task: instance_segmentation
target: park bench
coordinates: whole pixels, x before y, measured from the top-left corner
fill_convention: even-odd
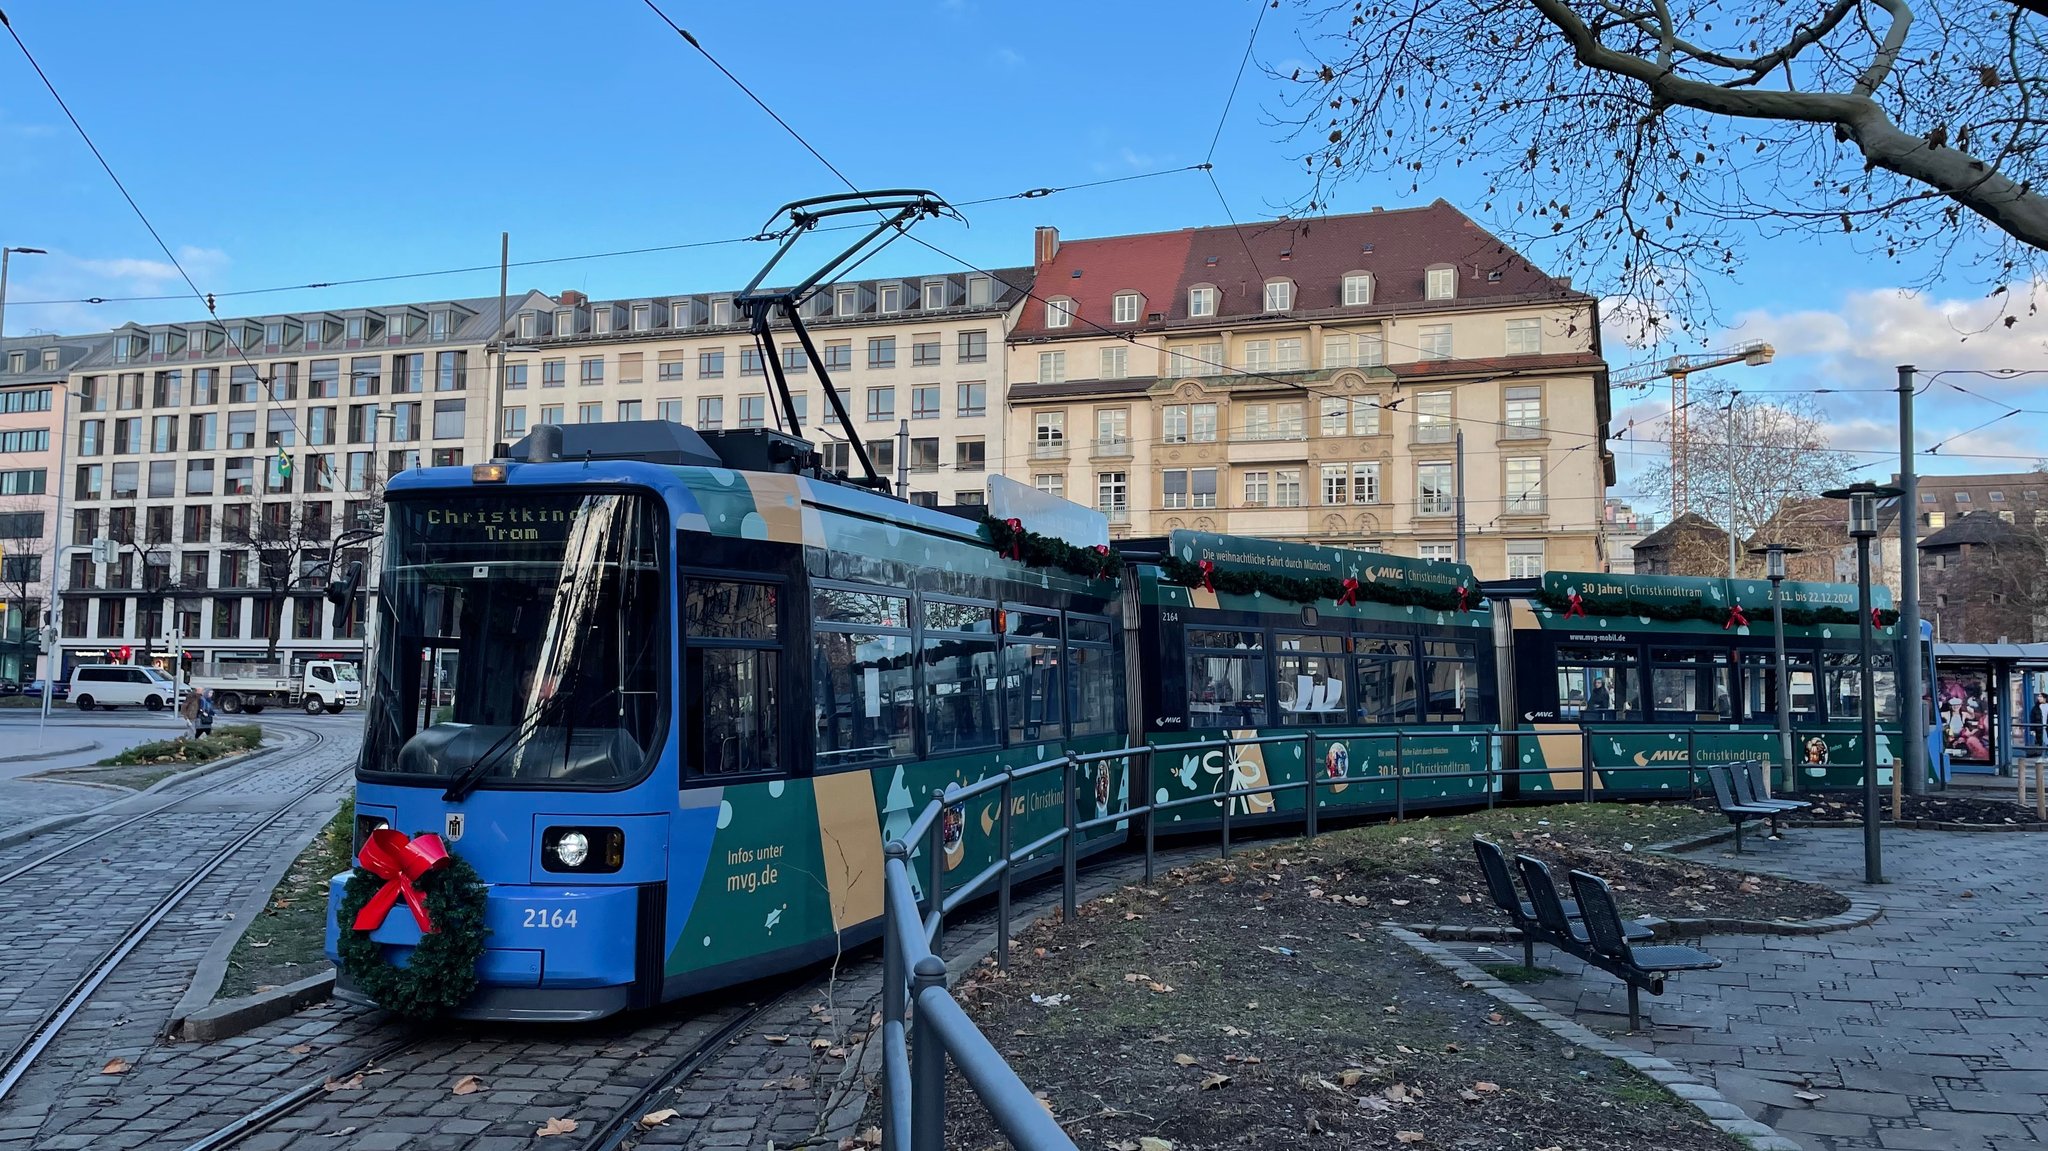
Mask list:
[[[1661,997],[1667,976],[1675,972],[1713,969],[1722,966],[1722,960],[1696,948],[1680,945],[1632,946],[1609,885],[1603,878],[1575,869],[1568,875],[1591,945],[1579,957],[1621,979],[1627,987],[1631,1031],[1641,1030],[1639,988]]]
[[[1719,811],[1730,821],[1734,828],[1737,854],[1742,852],[1743,825],[1748,821],[1760,818],[1773,821],[1779,813],[1778,809],[1740,802],[1734,794],[1731,773],[1725,765],[1707,765],[1706,769]]]
[[[1523,934],[1525,949],[1525,966],[1534,968],[1532,942],[1541,941],[1576,955],[1589,944],[1589,937],[1579,920],[1580,910],[1575,903],[1561,899],[1548,864],[1534,857],[1518,853],[1516,863],[1530,897],[1527,903],[1513,897],[1514,909],[1510,914]],[[1653,939],[1653,931],[1645,924],[1632,921],[1623,925],[1624,934],[1633,941]],[[1482,868],[1487,870],[1485,849],[1481,849]],[[1510,883],[1505,890],[1511,898],[1515,894]],[[1497,853],[1499,848],[1487,842],[1486,847]],[[1499,892],[1494,892],[1497,904],[1501,902]],[[1489,890],[1493,891],[1493,881],[1489,876]]]
[[[1760,758],[1735,762],[1731,767],[1731,780],[1737,802],[1757,806],[1776,808],[1782,814],[1808,809],[1812,805],[1805,801],[1769,796],[1764,785],[1764,763]],[[1776,817],[1771,822],[1776,832]]]

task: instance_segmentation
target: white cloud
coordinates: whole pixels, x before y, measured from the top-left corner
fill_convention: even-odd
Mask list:
[[[1026,62],[1025,56],[1008,46],[999,46],[994,53],[996,61],[1005,68],[1014,70],[1023,67]]]
[[[188,319],[201,308],[170,261],[141,255],[87,256],[54,249],[49,254],[17,258],[11,265],[6,322],[10,335],[38,331],[74,334],[108,330],[130,320]],[[231,260],[226,252],[213,248],[185,246],[177,249],[177,258],[203,291],[222,290]],[[171,300],[92,304],[72,302],[94,298],[116,301],[132,296],[174,296]]]
[[[1756,309],[1742,314],[1729,332],[1732,341],[1762,339],[1772,343],[1781,356],[1814,357],[1817,372],[1863,388],[1894,383],[1896,365],[1915,364],[1923,376],[1949,368],[1980,371],[2048,369],[2048,314],[2027,314],[2030,299],[2048,300],[2048,284],[2038,284],[2008,296],[1969,299],[1943,298],[1908,289],[1880,289],[1851,292],[1835,309],[1812,309],[1778,315]],[[2042,378],[2007,381],[1978,376],[1956,381],[1976,391],[2033,391],[2043,386]]]

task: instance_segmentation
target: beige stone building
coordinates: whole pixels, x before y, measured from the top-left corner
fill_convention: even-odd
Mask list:
[[[988,474],[1003,457],[1004,334],[1008,317],[1029,286],[1028,269],[851,281],[823,286],[803,304],[803,316],[832,381],[877,468],[892,484],[902,474],[911,500],[928,504],[982,502]],[[535,425],[665,419],[706,430],[779,426],[786,422],[767,369],[730,292],[595,301],[569,291],[521,309],[515,317],[498,439],[515,441]],[[780,324],[773,331],[803,437],[817,443],[829,468],[856,473],[859,467],[802,347]]]
[[[1424,208],[1064,242],[1050,227],[1037,230],[1033,271],[1036,287],[1009,335],[1008,476],[1105,511],[1119,535],[1153,535],[1180,527],[1343,544],[1426,558],[1455,558],[1462,498],[1467,557],[1482,578],[1538,575],[1547,568],[1602,571],[1602,511],[1614,464],[1604,445],[1610,411],[1595,299],[1540,271],[1440,200]]]
[[[93,353],[105,337],[32,336],[0,340],[0,603],[0,679],[23,684],[43,674],[42,647],[38,633],[45,623],[57,533],[56,496],[59,487],[62,414],[69,368]]]

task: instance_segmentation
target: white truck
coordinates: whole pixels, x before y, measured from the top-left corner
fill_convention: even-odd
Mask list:
[[[272,705],[302,707],[307,714],[335,713],[361,702],[361,685],[355,663],[330,660],[307,661],[296,675],[286,665],[231,662],[196,668],[186,681],[187,690],[211,690],[216,707],[227,714],[257,713]]]

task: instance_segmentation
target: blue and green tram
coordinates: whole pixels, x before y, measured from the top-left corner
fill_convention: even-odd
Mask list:
[[[989,546],[979,523],[836,481],[807,466],[809,444],[765,430],[700,433],[673,423],[652,422],[538,429],[503,460],[410,471],[391,480],[364,739],[356,787],[357,843],[378,828],[440,835],[489,884],[480,988],[461,1014],[477,1019],[568,1020],[598,1017],[805,965],[878,933],[884,846],[937,793],[995,770],[1122,744],[1124,636],[1117,583],[1014,562]],[[1012,794],[1016,842],[1032,842],[1061,823],[1061,774],[1050,772]],[[993,802],[944,826],[944,868],[972,874],[989,864],[997,836],[965,834],[968,818],[995,826]],[[1119,764],[1086,767],[1083,814],[1121,811],[1130,788]],[[422,936],[402,904],[370,936],[401,967]],[[339,963],[335,920],[346,875],[330,885],[327,953]],[[1117,843],[1125,831],[1113,823],[1093,833],[1092,849]],[[364,1003],[344,973],[336,994]],[[913,872],[931,866],[920,844]]]
[[[1703,778],[1689,779],[1688,766],[1757,758],[1778,766],[1774,786],[1804,791],[1862,786],[1860,645],[1857,589],[1854,585],[1789,581],[1782,585],[1785,620],[1775,619],[1767,580],[1549,572],[1539,580],[1487,585],[1487,592],[1502,606],[1495,641],[1503,663],[1503,713],[1531,737],[1516,740],[1520,771],[1509,785],[1510,797],[1541,798],[1545,792],[1582,790],[1590,761],[1592,788],[1617,797],[1656,797],[1707,786]],[[1879,765],[1904,757],[1895,668],[1903,643],[1887,590],[1873,589],[1878,619],[1873,670]],[[1795,760],[1788,775],[1776,726],[1780,691],[1789,703]],[[1782,685],[1776,668],[1774,628],[1783,627],[1788,669]],[[1889,786],[1889,765],[1879,779]]]
[[[1498,720],[1492,617],[1468,566],[1328,547],[1181,530],[1162,538],[1131,541],[1127,595],[1137,626],[1130,709],[1136,720],[1133,740],[1153,747],[1147,802],[1166,803],[1209,795],[1218,798],[1168,809],[1154,823],[1160,833],[1215,827],[1229,802],[1232,823],[1300,822],[1307,802],[1307,789],[1258,790],[1316,777],[1318,816],[1484,803],[1497,750],[1488,733]],[[1190,743],[1235,740],[1229,747],[1177,751]],[[1261,740],[1313,731],[1314,743]]]

